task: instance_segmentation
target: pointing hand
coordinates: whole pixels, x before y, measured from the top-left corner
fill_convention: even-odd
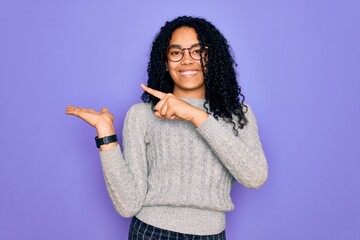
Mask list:
[[[156,110],[155,115],[160,118],[166,119],[177,120],[185,120],[191,122],[197,127],[203,122],[207,119],[208,114],[202,110],[195,107],[170,93],[165,93],[153,89],[141,84],[143,90],[155,97],[161,100],[154,106],[154,110]]]

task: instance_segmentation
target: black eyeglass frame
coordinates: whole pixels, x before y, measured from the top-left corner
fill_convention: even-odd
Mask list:
[[[203,51],[207,49],[206,45],[205,48],[202,44],[198,43],[195,43],[197,44],[193,44],[191,47],[187,48],[181,48],[181,46],[177,45],[171,45],[167,48],[166,55],[167,59],[172,62],[179,62],[183,59],[185,54],[184,51],[187,50],[188,50],[189,55],[192,59],[198,61],[199,59],[200,61],[202,57],[201,56]],[[182,54],[182,56],[179,60],[175,61],[170,59],[170,57],[168,57],[168,53],[170,49],[171,48],[175,48],[181,50]],[[200,46],[200,53],[201,51],[200,58],[198,59],[193,57],[190,50],[195,47],[197,47]]]

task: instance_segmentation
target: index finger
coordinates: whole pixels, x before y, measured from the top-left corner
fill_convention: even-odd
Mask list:
[[[155,90],[146,86],[143,84],[141,84],[141,86],[143,89],[145,91],[153,96],[154,96],[160,99],[164,98],[166,95],[166,94],[160,91]]]

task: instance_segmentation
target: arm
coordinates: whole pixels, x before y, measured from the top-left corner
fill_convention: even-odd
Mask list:
[[[142,207],[147,191],[147,173],[146,146],[144,140],[146,131],[146,127],[148,123],[144,115],[139,116],[140,114],[139,107],[145,107],[143,104],[142,106],[136,105],[131,107],[127,114],[124,125],[123,132],[123,142],[124,150],[122,155],[119,144],[109,149],[100,152],[100,156],[102,165],[107,188],[115,208],[118,213],[125,217],[130,217],[136,214]]]
[[[207,119],[197,128],[198,132],[208,144],[219,159],[236,180],[248,188],[258,188],[266,181],[268,172],[268,166],[260,141],[255,117],[249,105],[246,115],[249,122],[243,127],[245,128],[239,130],[239,136],[235,136],[232,130],[232,125],[222,122],[216,120],[213,116],[209,115]]]

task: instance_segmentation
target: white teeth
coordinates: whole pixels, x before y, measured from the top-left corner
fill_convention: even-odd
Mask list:
[[[197,73],[199,71],[181,71],[181,74],[184,75],[193,75]]]

